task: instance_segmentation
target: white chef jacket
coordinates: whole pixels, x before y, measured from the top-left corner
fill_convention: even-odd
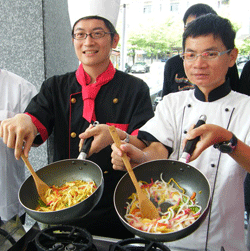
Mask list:
[[[211,187],[212,200],[211,213],[197,230],[190,235],[177,241],[167,243],[167,246],[179,249],[176,250],[203,250],[220,251],[222,246],[227,251],[242,251],[247,250],[245,245],[244,234],[244,194],[243,185],[246,172],[238,163],[227,154],[222,154],[212,146],[207,149],[195,160],[189,163],[193,166],[199,169],[207,178]],[[237,138],[249,145],[250,143],[250,97],[230,90],[223,96],[211,102],[205,102],[197,99],[195,93],[200,92],[198,88],[195,90],[185,91],[166,95],[158,105],[154,117],[150,120],[140,129],[139,136],[144,133],[144,139],[148,140],[147,136],[154,137],[159,141],[173,150],[169,159],[178,160],[182,152],[182,143],[186,133],[192,125],[196,123],[201,115],[207,115],[207,124],[216,124],[233,132]],[[220,90],[221,94],[224,91]],[[208,242],[206,248],[206,241]]]
[[[6,221],[10,219],[17,214],[20,216],[25,212],[18,200],[18,191],[20,186],[25,178],[25,171],[24,164],[22,160],[16,160],[14,156],[14,150],[7,147],[3,142],[2,138],[0,138],[0,216],[2,220]],[[0,106],[0,121],[9,118],[13,117],[15,114],[23,112],[31,99],[37,92],[36,88],[30,83],[17,75],[2,69],[0,71],[0,89],[1,93]]]

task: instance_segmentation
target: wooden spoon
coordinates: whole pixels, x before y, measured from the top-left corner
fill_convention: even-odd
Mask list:
[[[143,218],[154,219],[156,219],[160,217],[157,209],[154,205],[142,190],[136,178],[126,153],[123,153],[122,158],[123,161],[132,181],[136,189],[137,195],[138,195],[139,205],[140,210]],[[121,143],[121,141],[115,127],[110,125],[109,130],[111,135],[117,147],[120,147]]]
[[[21,155],[21,157],[22,159],[26,165],[30,172],[34,180],[37,190],[38,194],[43,202],[46,204],[47,204],[45,197],[45,193],[50,187],[39,178],[35,172],[28,159],[24,154],[23,152]]]

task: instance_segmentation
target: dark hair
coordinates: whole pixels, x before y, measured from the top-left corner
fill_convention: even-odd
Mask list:
[[[118,34],[113,24],[108,20],[102,17],[98,16],[88,16],[81,18],[75,22],[74,26],[73,24],[72,33],[72,38],[74,35],[74,29],[76,24],[81,20],[97,19],[100,20],[104,21],[105,26],[106,26],[109,31],[110,33],[111,31],[111,41],[113,41],[114,35],[117,34]]]
[[[187,20],[189,16],[195,16],[196,18],[202,15],[209,14],[213,14],[217,15],[217,14],[213,9],[213,8],[206,4],[199,3],[194,5],[193,5],[189,7],[186,11],[184,15],[183,20],[184,25],[185,25]]]
[[[189,24],[183,34],[183,39],[182,43],[183,47],[183,52],[185,49],[185,43],[187,38],[190,37],[196,38],[194,37],[204,36],[208,35],[213,34],[214,38],[220,38],[227,49],[233,49],[235,46],[234,41],[236,33],[233,28],[231,23],[228,19],[220,17],[220,16],[212,14],[206,14],[208,15],[199,16],[201,17],[197,18]]]

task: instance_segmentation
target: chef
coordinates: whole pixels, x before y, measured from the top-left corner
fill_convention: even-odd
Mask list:
[[[119,36],[115,29],[121,1],[113,0],[106,1],[94,0],[68,0],[70,21],[72,26],[72,39],[76,54],[79,60],[80,64],[77,70],[60,76],[51,77],[42,84],[40,91],[32,100],[28,106],[25,114],[19,114],[12,119],[5,121],[1,124],[0,133],[8,147],[15,148],[15,157],[19,159],[22,145],[25,140],[24,152],[27,156],[32,143],[41,143],[47,140],[51,133],[54,132],[53,146],[54,150],[53,161],[79,157],[79,134],[83,133],[87,128],[92,132],[90,125],[96,120],[101,124],[96,127],[99,135],[94,135],[93,147],[90,159],[96,163],[102,168],[104,177],[104,193],[98,205],[81,221],[74,224],[86,228],[91,234],[119,238],[133,237],[131,233],[123,227],[115,211],[113,204],[113,197],[115,186],[125,172],[112,170],[110,145],[112,141],[108,131],[108,125],[115,125],[122,140],[133,141],[131,135],[136,135],[139,129],[153,114],[148,86],[142,80],[115,69],[110,59],[111,50],[117,47]],[[95,149],[101,137],[101,148]]]
[[[185,238],[168,243],[170,249],[199,251],[204,250],[222,250],[247,251],[244,236],[244,199],[243,182],[247,172],[250,172],[250,119],[249,114],[250,100],[248,96],[231,90],[229,79],[225,80],[228,68],[234,66],[238,51],[234,44],[235,34],[230,21],[216,15],[209,14],[199,17],[189,24],[183,35],[183,50],[184,68],[188,77],[195,85],[195,89],[166,95],[157,107],[154,117],[147,122],[139,131],[138,138],[147,140],[150,145],[142,151],[129,144],[122,145],[122,149],[130,156],[133,165],[154,159],[171,159],[178,160],[183,152],[182,144],[184,139],[192,139],[200,137],[193,154],[190,159],[190,164],[202,171],[209,181],[211,189],[211,210],[203,224],[194,232]],[[115,169],[122,169],[121,152],[113,145],[114,151],[112,155]],[[192,130],[189,130],[202,114],[207,116],[206,124]]]
[[[3,141],[2,137],[0,140],[0,211],[0,217],[2,221],[7,221],[19,214],[21,218],[22,223],[24,223],[25,216],[23,207],[21,205],[18,200],[18,190],[25,178],[25,170],[24,163],[20,160],[15,160],[13,149],[7,148]],[[28,82],[28,81],[13,73],[3,69],[0,69],[0,87],[1,91],[0,110],[0,125],[2,120],[13,117],[16,114],[24,111],[31,99],[37,92],[35,86]]]

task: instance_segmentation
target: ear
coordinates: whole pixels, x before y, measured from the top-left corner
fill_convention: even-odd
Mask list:
[[[113,40],[112,45],[112,47],[114,50],[117,46],[119,41],[119,34],[115,34]]]
[[[238,50],[239,49],[235,48],[230,52],[230,60],[229,67],[231,67],[235,64],[238,54]]]

